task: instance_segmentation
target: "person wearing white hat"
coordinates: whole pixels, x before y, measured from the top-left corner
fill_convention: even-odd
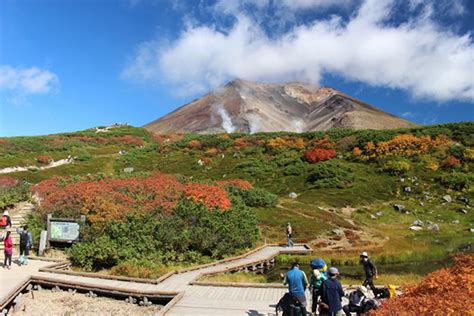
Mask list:
[[[351,312],[355,312],[357,316],[364,312],[365,310],[364,306],[365,304],[366,298],[367,300],[368,291],[366,287],[362,285],[358,289],[354,291],[349,294],[349,304],[344,306],[343,310],[346,315],[347,316],[351,316]]]
[[[366,278],[363,284],[363,286],[367,288],[367,286],[369,286],[375,295],[376,289],[374,284],[373,281],[374,277],[376,279],[378,278],[378,274],[376,266],[373,263],[369,258],[368,253],[364,251],[365,252],[362,252],[360,256],[361,260],[360,261],[363,266]]]

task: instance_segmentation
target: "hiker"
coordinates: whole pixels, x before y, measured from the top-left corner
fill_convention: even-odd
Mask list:
[[[368,285],[375,295],[377,290],[374,285],[373,280],[373,278],[377,279],[378,275],[376,267],[369,258],[367,252],[362,252],[360,256],[361,260],[360,261],[363,266],[366,278],[363,284],[367,289]]]
[[[0,228],[5,228],[10,227],[11,229],[12,225],[11,218],[8,211],[6,209],[3,213],[3,215],[0,219]]]
[[[30,232],[28,230],[28,225],[24,225],[22,230],[21,231],[18,227],[17,232],[20,236],[20,265],[27,265],[28,263],[28,259],[29,251],[31,248],[33,244],[32,236]]]
[[[285,274],[283,284],[288,286],[289,293],[298,301],[300,306],[302,315],[306,315],[306,306],[307,304],[305,294],[305,290],[308,285],[308,281],[305,273],[302,270],[301,272],[299,263],[293,263],[291,269]]]
[[[323,259],[316,259],[310,262],[310,267],[314,269],[310,279],[310,288],[312,295],[312,313],[315,314],[317,310],[318,301],[321,296],[321,290],[322,284],[327,278],[324,267],[326,267],[325,263]]]
[[[320,315],[340,316],[344,316],[341,302],[344,295],[345,295],[341,284],[337,279],[339,273],[337,268],[332,267],[328,269],[328,279],[323,282],[321,289],[321,295],[322,301],[320,304]]]
[[[11,269],[11,265],[13,249],[13,243],[11,235],[11,231],[12,230],[8,229],[5,236],[3,241],[4,243],[4,268]]]
[[[368,291],[366,287],[362,285],[358,289],[354,291],[349,294],[349,304],[344,306],[343,310],[346,316],[351,316],[351,312],[355,312],[357,316],[358,316],[366,311],[365,307],[368,293]]]
[[[294,244],[292,240],[292,228],[290,222],[288,222],[286,230],[287,238],[287,243],[288,247],[293,247]]]

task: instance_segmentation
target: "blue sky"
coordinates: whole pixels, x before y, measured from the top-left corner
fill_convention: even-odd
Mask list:
[[[0,136],[37,135],[77,130],[118,122],[140,126],[165,114],[179,106],[234,78],[268,82],[307,81],[319,85],[328,85],[383,109],[421,124],[428,124],[474,120],[474,1],[412,0],[408,1],[368,0],[238,0],[216,1],[138,0],[47,0],[2,0],[0,4]]]

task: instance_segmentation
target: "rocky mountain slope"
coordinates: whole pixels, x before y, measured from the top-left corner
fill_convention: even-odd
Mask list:
[[[333,128],[372,129],[386,129],[408,127],[413,127],[415,124],[388,113],[329,87],[318,88],[308,84],[298,82],[283,84],[274,84],[250,82],[241,80],[234,80],[210,93],[187,104],[164,116],[143,126],[148,130],[157,133],[187,133],[191,132],[204,133],[239,132],[261,132],[284,131],[298,132],[322,130]]]

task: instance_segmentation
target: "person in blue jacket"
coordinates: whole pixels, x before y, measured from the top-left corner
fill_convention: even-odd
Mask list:
[[[323,311],[320,315],[340,316],[344,316],[344,314],[341,302],[345,294],[342,288],[341,283],[336,279],[339,273],[337,268],[333,267],[328,269],[328,279],[323,282],[321,290],[322,300],[321,306]]]
[[[305,290],[308,285],[308,281],[305,273],[302,270],[301,272],[299,263],[296,262],[292,264],[292,268],[287,272],[284,278],[283,284],[288,286],[289,293],[293,295],[300,303],[303,315],[306,315],[306,306],[307,304],[305,294]]]

